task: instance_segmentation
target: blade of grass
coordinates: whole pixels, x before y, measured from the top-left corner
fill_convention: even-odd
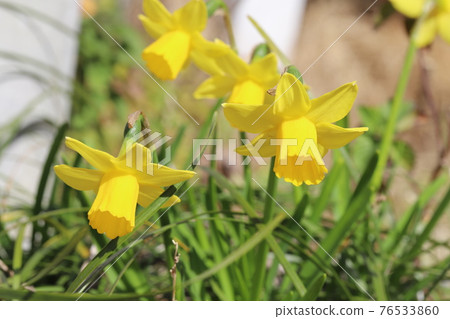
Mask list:
[[[417,238],[414,243],[412,247],[405,255],[402,259],[406,261],[410,259],[415,258],[420,252],[421,248],[426,241],[430,238],[431,233],[439,220],[447,210],[446,210],[448,205],[450,201],[450,188],[449,188],[443,198],[436,210],[434,212],[431,218],[422,232]]]
[[[197,276],[186,281],[184,284],[185,287],[190,285],[196,282],[204,280],[210,277],[215,274],[220,270],[228,266],[236,261],[252,249],[263,240],[268,238],[273,230],[287,217],[284,213],[279,213],[274,219],[264,226],[263,226],[246,242],[241,245],[235,250],[226,257],[219,263]]]
[[[302,301],[316,301],[318,296],[322,289],[325,283],[327,278],[326,274],[323,274],[319,276],[314,280],[312,282],[309,286],[306,293],[301,300]]]
[[[26,285],[31,285],[38,281],[53,270],[58,265],[75,249],[78,244],[84,237],[88,231],[88,227],[84,227],[77,231],[76,231],[72,238],[69,242],[47,266],[43,269],[35,276],[26,282]]]
[[[241,206],[251,219],[259,219],[258,215],[254,209],[245,199],[241,194],[223,175],[216,171],[210,169],[206,167],[200,167],[204,170],[213,175],[217,183],[222,187],[230,192],[233,197]],[[270,233],[266,240],[279,261],[284,267],[290,267],[289,263],[285,263],[283,264],[282,261],[285,261],[284,253],[280,254],[280,250],[278,244],[275,240],[270,240],[274,238],[273,237]],[[291,280],[298,283],[302,282],[298,276],[296,272],[290,270],[285,272],[291,277]],[[304,295],[305,290],[301,289],[297,291],[299,292],[300,296]],[[261,229],[262,225],[257,225],[257,229]],[[299,283],[295,288],[300,288],[301,286]]]
[[[252,279],[252,294],[251,296],[253,300],[259,300],[261,295],[265,280],[266,270],[266,262],[267,256],[269,249],[267,243],[263,242],[258,248],[256,256],[256,269],[254,275]],[[268,184],[267,189],[267,193],[264,204],[263,218],[263,222],[266,223],[270,221],[273,217],[274,209],[274,201],[271,199],[276,196],[277,182],[278,180],[273,170],[275,162],[275,157],[272,157],[269,172]]]
[[[405,213],[403,213],[399,221],[396,222],[394,227],[388,234],[386,238],[382,243],[382,249],[387,255],[391,255],[391,254],[396,248],[407,233],[410,224],[413,219],[422,212],[424,208],[442,186],[448,181],[448,177],[443,175],[435,180],[428,186],[424,189],[417,200],[415,204],[408,209]]]
[[[15,274],[13,278],[13,288],[15,288],[16,289],[20,287],[21,281],[21,277],[19,273],[18,273],[21,268],[22,268],[23,256],[23,243],[25,232],[25,225],[24,225],[19,228],[19,230],[14,246],[14,251],[12,267]]]

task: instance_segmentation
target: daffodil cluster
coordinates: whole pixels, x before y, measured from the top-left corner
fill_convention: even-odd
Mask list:
[[[239,147],[236,152],[248,156],[257,153],[264,157],[275,157],[274,173],[294,185],[320,183],[328,171],[322,159],[329,149],[342,147],[366,131],[366,127],[344,128],[331,124],[348,115],[357,94],[356,83],[348,83],[318,98],[310,99],[307,90],[299,78],[290,73],[285,73],[280,77],[277,58],[272,52],[262,56],[255,55],[250,63],[246,63],[232,48],[219,40],[212,42],[206,40],[200,33],[205,29],[208,17],[206,5],[202,0],[191,0],[183,7],[171,13],[157,0],[143,0],[144,15],[139,16],[148,34],[156,40],[143,50],[143,57],[150,71],[162,80],[173,80],[179,75],[180,71],[192,61],[201,69],[211,75],[194,92],[194,98],[226,98],[227,103],[223,104],[225,116],[231,125],[243,132],[260,134],[249,144]],[[135,142],[130,149],[116,157],[91,148],[72,138],[66,138],[66,145],[80,154],[96,169],[88,169],[57,165],[54,169],[58,177],[75,189],[85,191],[95,191],[97,195],[88,213],[89,224],[100,233],[104,233],[110,238],[126,235],[132,231],[135,225],[136,204],[147,207],[164,192],[164,188],[191,178],[195,173],[183,170],[176,170],[152,163],[151,152],[141,144]],[[129,153],[141,155],[139,162],[144,166],[136,167],[135,163],[127,161]],[[180,201],[179,197],[171,196],[164,206],[171,206]],[[441,0],[439,9],[448,10],[448,1]],[[394,4],[401,1],[392,0]]]
[[[423,21],[417,31],[417,34],[414,40],[417,47],[423,47],[431,44],[438,33],[445,41],[450,42],[450,0],[390,0],[395,9],[410,18],[418,19],[423,16]]]

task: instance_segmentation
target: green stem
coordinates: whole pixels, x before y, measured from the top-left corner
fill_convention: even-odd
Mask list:
[[[260,34],[264,39],[271,50],[273,52],[276,54],[284,65],[291,65],[289,58],[283,53],[268,35],[262,28],[253,18],[249,16],[248,18]]]
[[[381,185],[383,177],[383,173],[386,167],[394,137],[397,123],[403,99],[405,94],[414,60],[415,54],[417,49],[413,41],[414,35],[414,31],[410,41],[403,66],[392,103],[390,114],[386,128],[379,151],[379,159],[373,177],[371,185],[372,190],[375,191],[379,189]]]
[[[266,271],[266,261],[269,248],[268,244],[265,242],[258,247],[255,266],[256,266],[255,274],[253,280],[252,299],[257,301],[260,297],[262,288],[263,288],[265,279]],[[268,181],[267,192],[268,194],[265,199],[263,215],[263,220],[265,224],[269,223],[273,218],[274,206],[274,202],[272,198],[276,196],[276,191],[278,179],[277,179],[273,169],[275,162],[275,157],[272,157],[271,162]]]
[[[252,205],[254,205],[254,201],[252,187],[251,188],[252,174],[250,164],[246,165],[244,165],[243,170],[244,170],[245,190],[245,196],[248,202]],[[244,132],[240,132],[240,136],[241,140],[246,140],[247,138],[246,133]],[[243,160],[245,161],[247,160],[247,156],[243,156]]]
[[[224,21],[227,31],[231,48],[236,52],[237,52],[237,48],[233,30],[232,26],[231,19],[228,7],[225,7],[224,10]]]

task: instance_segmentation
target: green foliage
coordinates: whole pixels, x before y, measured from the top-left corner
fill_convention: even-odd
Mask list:
[[[74,191],[57,179],[53,181],[51,166],[61,161],[56,155],[67,127],[59,127],[46,161],[33,207],[11,207],[0,217],[0,300],[171,300],[175,284],[175,299],[181,300],[416,300],[421,292],[430,300],[448,299],[449,295],[442,282],[449,279],[449,257],[434,260],[429,257],[437,250],[449,253],[450,245],[432,237],[436,227],[448,211],[450,198],[449,177],[443,173],[417,192],[417,199],[410,207],[399,213],[387,195],[393,186],[386,182],[383,188],[373,187],[374,174],[379,163],[379,149],[392,106],[392,102],[382,106],[359,108],[361,123],[371,129],[351,145],[332,153],[333,165],[325,180],[318,186],[292,188],[284,182],[275,178],[272,169],[244,170],[245,182],[236,182],[233,175],[215,162],[197,169],[200,179],[171,187],[148,208],[138,208],[135,228],[130,234],[111,241],[88,226],[86,215],[93,198],[91,193]],[[116,45],[91,20],[84,20],[80,40],[79,62],[74,86],[71,131],[111,148],[119,149],[122,130],[133,101],[116,86],[133,80],[133,64]],[[134,56],[139,56],[144,42],[134,28],[124,25],[117,9],[99,13],[98,22],[110,26],[115,39]],[[388,157],[391,163],[389,177],[399,166],[409,171],[414,165],[415,155],[411,147],[401,140],[395,139]],[[185,146],[191,143],[187,120],[177,122],[176,136],[172,139],[172,158],[187,158],[185,167],[195,168]],[[218,135],[217,123],[223,123],[219,100],[210,110],[201,126],[195,129],[194,137],[209,138]],[[413,104],[401,103],[394,133],[400,133],[411,125]],[[13,143],[20,127],[18,121],[0,129],[8,144]],[[182,203],[168,209],[159,209],[173,192],[182,198]],[[143,111],[150,117],[150,124],[162,128],[166,124],[149,107]],[[264,37],[272,52],[282,54],[259,26],[252,20]],[[73,159],[63,156],[62,161],[78,167],[85,165],[78,157]],[[223,1],[208,1],[210,15],[223,5]],[[150,101],[164,101],[163,92],[151,93]],[[178,244],[179,260],[174,258],[175,247],[172,240]],[[269,176],[267,189],[263,177],[267,172]],[[44,192],[50,193],[50,201],[44,200]],[[174,266],[176,275],[175,282],[170,271]]]

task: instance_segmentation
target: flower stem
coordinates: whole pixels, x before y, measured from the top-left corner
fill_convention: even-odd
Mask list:
[[[415,54],[417,50],[413,40],[414,36],[414,32],[413,32],[406,55],[392,103],[390,114],[386,128],[379,151],[379,159],[372,180],[371,187],[373,191],[377,191],[381,185],[383,177],[383,173],[386,167],[394,137],[397,123],[401,107],[406,90],[409,80],[414,60]]]
[[[257,253],[255,267],[256,265],[256,270],[253,279],[252,300],[258,300],[260,297],[262,288],[263,288],[265,280],[266,268],[266,261],[269,247],[265,241],[259,247]],[[274,201],[271,199],[276,196],[277,184],[278,180],[273,170],[275,162],[275,157],[272,157],[271,162],[267,190],[268,194],[265,199],[263,215],[263,220],[265,224],[269,223],[273,219],[274,205]]]
[[[252,174],[250,164],[243,166],[245,183],[245,197],[250,204],[254,206],[254,201],[252,188],[251,186],[252,178]],[[246,140],[247,138],[246,133],[244,132],[240,132],[240,136],[241,140]],[[247,157],[248,156],[243,156],[243,160],[245,161]]]

